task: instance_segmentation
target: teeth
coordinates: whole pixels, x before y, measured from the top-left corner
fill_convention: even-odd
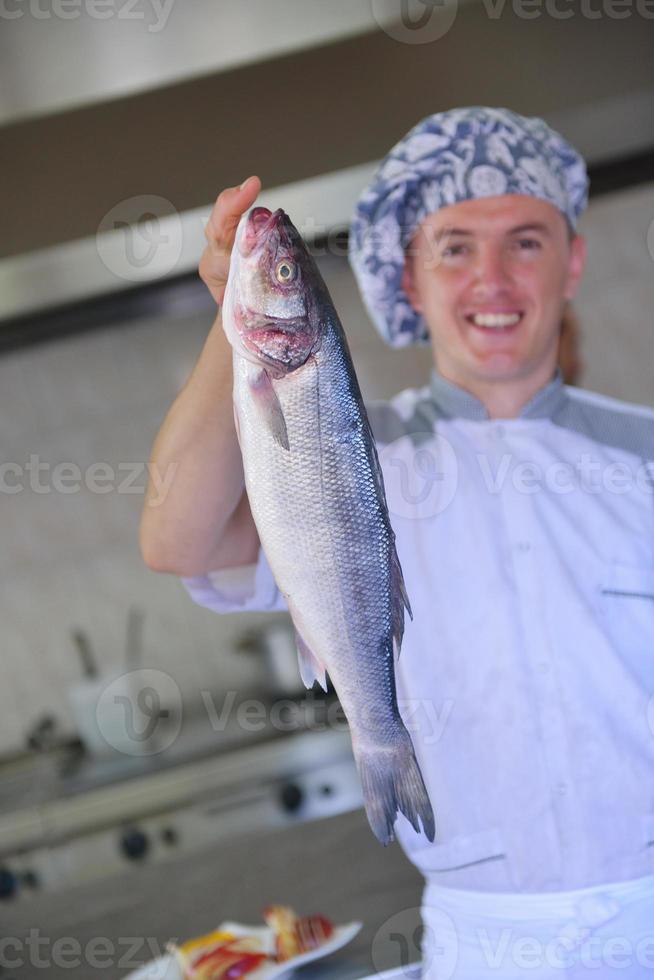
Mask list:
[[[472,318],[474,323],[479,326],[495,328],[502,328],[516,324],[521,319],[521,314],[517,313],[507,314],[498,314],[488,313],[486,314],[475,314]]]

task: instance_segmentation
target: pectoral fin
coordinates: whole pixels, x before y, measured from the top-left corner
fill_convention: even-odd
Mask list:
[[[316,680],[326,694],[327,688],[326,672],[324,667],[310,649],[300,635],[296,629],[296,639],[298,654],[300,674],[305,687],[311,688]]]
[[[250,389],[253,395],[253,399],[262,420],[269,430],[277,443],[287,450],[289,449],[289,443],[286,423],[281,406],[268,372],[264,368],[257,374],[250,377],[249,382]]]

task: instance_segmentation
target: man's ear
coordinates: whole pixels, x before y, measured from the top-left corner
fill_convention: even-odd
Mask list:
[[[568,270],[566,286],[564,295],[567,300],[571,300],[576,293],[585,268],[587,251],[586,242],[585,238],[580,235],[575,235],[570,244],[570,254],[568,262]]]
[[[405,258],[401,282],[402,288],[416,312],[422,313],[422,305],[419,300],[418,291],[416,287],[414,273],[414,261],[412,255],[406,255]]]

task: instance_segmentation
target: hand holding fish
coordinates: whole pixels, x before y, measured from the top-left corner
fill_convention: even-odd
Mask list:
[[[232,360],[229,346],[218,314],[193,371],[172,405],[153,445],[149,468],[150,476],[141,520],[140,535],[141,550],[146,564],[154,570],[184,576],[196,576],[225,567],[246,565],[255,561],[259,550],[259,541],[244,488],[241,456],[234,428],[232,405]],[[258,177],[251,177],[239,187],[228,188],[219,195],[205,229],[207,244],[201,259],[200,274],[218,305],[223,300],[236,228],[242,214],[255,200],[262,186]]]
[[[238,187],[224,189],[219,195],[215,203],[205,229],[207,243],[199,263],[199,274],[218,305],[222,303],[228,277],[231,251],[233,246],[237,227],[242,214],[251,207],[261,190],[261,180],[256,176],[251,176]]]

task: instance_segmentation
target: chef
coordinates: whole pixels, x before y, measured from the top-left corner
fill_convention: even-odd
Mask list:
[[[586,246],[576,227],[587,200],[587,170],[578,152],[542,121],[497,108],[473,107],[442,112],[421,121],[390,152],[359,199],[350,233],[350,258],[367,310],[384,339],[394,347],[431,342],[434,366],[429,384],[369,407],[412,613],[396,670],[399,702],[436,812],[437,836],[432,845],[400,815],[395,828],[400,844],[425,877],[423,965],[427,979],[654,977],[654,456],[654,410],[566,386],[556,365],[561,317],[583,274]],[[177,474],[163,503],[152,487],[143,509],[142,552],[150,568],[180,575],[196,602],[220,612],[284,608],[250,517],[231,405],[231,353],[218,316],[192,375],[170,410],[154,445],[152,465]],[[218,304],[222,300],[236,224],[261,190],[257,177],[220,194],[210,218],[200,273]]]

